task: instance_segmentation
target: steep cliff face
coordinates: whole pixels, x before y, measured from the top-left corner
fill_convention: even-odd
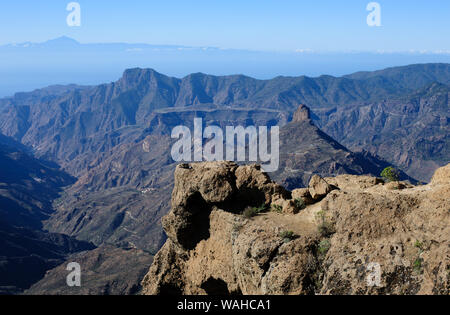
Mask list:
[[[172,197],[172,210],[163,220],[163,226],[168,236],[167,242],[155,257],[152,266],[142,282],[144,294],[449,294],[450,242],[450,210],[448,204],[450,196],[450,164],[438,170],[429,185],[417,187],[400,182],[384,183],[381,179],[365,176],[342,175],[334,178],[313,177],[309,188],[289,191],[276,184],[256,166],[239,166],[230,162],[178,165],[175,174],[175,186]]]

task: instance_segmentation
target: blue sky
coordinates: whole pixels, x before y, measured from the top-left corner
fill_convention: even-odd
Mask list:
[[[63,35],[72,37],[83,43],[98,42],[120,42],[198,46],[210,46],[226,48],[265,50],[288,50],[305,49],[322,50],[396,51],[425,50],[429,51],[450,50],[450,0],[380,0],[382,23],[382,27],[369,27],[366,23],[368,0],[314,0],[166,0],[162,1],[144,0],[129,0],[125,1],[111,0],[79,0],[81,7],[82,25],[78,28],[68,27],[66,23],[68,0],[15,0],[13,1],[2,1],[0,13],[0,44],[23,42],[27,41],[40,42]]]

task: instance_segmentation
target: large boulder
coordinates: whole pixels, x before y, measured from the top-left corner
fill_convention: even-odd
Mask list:
[[[306,205],[309,205],[314,203],[314,199],[312,197],[308,188],[299,188],[301,189],[296,189],[292,191],[292,197],[294,200],[298,199],[302,199]]]
[[[205,163],[181,164],[175,169],[175,184],[172,196],[172,211],[162,219],[162,225],[168,237],[175,243],[188,250],[193,249],[199,241],[209,236],[209,215],[215,205],[232,213],[241,212],[248,206],[255,207],[272,204],[272,199],[288,199],[291,195],[283,187],[271,181],[267,174],[262,172],[259,165],[239,166],[233,162],[207,162]]]
[[[310,181],[309,186],[309,191],[311,195],[311,197],[315,200],[319,200],[323,199],[326,195],[337,188],[329,184],[321,177],[317,175],[313,175]]]

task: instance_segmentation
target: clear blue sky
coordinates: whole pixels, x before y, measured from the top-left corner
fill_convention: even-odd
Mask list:
[[[71,28],[66,25],[68,0],[15,0],[13,1],[2,1],[0,13],[0,44],[30,41],[39,42],[65,35],[72,37],[83,43],[94,42],[120,42],[181,45],[264,50],[289,50],[302,49],[325,50],[381,50],[396,51],[419,50],[450,50],[450,0],[379,0],[382,10],[382,27],[367,27],[366,18],[369,13],[366,9],[369,0],[218,0],[79,0],[82,11],[82,26],[78,28]]]

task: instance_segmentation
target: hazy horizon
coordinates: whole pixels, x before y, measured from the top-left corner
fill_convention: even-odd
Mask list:
[[[212,75],[244,75],[259,79],[271,79],[278,76],[304,76],[316,77],[322,75],[340,76],[362,71],[373,71],[392,67],[423,63],[450,63],[450,53],[410,52],[338,52],[334,51],[322,52],[305,51],[289,52],[225,49],[205,47],[170,46],[136,43],[83,43],[66,36],[38,43],[27,42],[15,44],[0,45],[0,97],[9,97],[18,92],[26,92],[52,85],[76,84],[81,85],[96,85],[118,80],[127,68],[150,68],[169,76],[181,78],[192,73],[200,72]]]
[[[348,0],[343,3],[331,0],[320,0],[312,2],[304,0],[287,0],[282,3],[275,0],[217,1],[195,0],[187,2],[182,0],[151,1],[131,0],[124,2],[101,0],[93,1],[79,0],[75,2],[80,6],[80,26],[67,25],[68,5],[71,1],[42,0],[42,1],[17,0],[2,4],[0,15],[0,45],[13,42],[41,42],[58,37],[63,34],[85,43],[106,42],[154,43],[160,45],[176,45],[202,47],[216,47],[237,49],[294,51],[298,49],[310,49],[318,51],[345,51],[349,50],[366,51],[423,51],[450,50],[450,39],[448,38],[450,5],[448,1],[401,0],[393,1],[377,1],[380,7],[380,15],[379,26],[371,27],[367,24],[367,16],[374,10],[370,0]]]
[[[61,34],[61,35],[41,41],[33,41],[29,40],[17,42],[0,43],[0,47],[18,47],[27,48],[27,45],[39,45],[62,41],[71,42],[80,45],[111,45],[150,46],[155,48],[159,47],[170,48],[201,49],[210,49],[238,51],[259,52],[284,53],[315,54],[328,54],[333,53],[352,54],[359,53],[382,54],[413,54],[421,55],[425,54],[438,55],[450,55],[450,49],[444,49],[428,50],[424,49],[420,50],[367,50],[363,49],[359,50],[351,49],[344,49],[340,50],[336,49],[320,50],[309,49],[311,48],[289,50],[265,49],[244,49],[229,47],[230,48],[225,48],[217,46],[188,46],[180,44],[166,44],[147,42],[112,41],[103,41],[99,40],[90,42],[84,42],[79,40],[75,37],[70,36],[66,34]]]
[[[152,68],[169,76],[180,77],[199,72],[215,75],[241,74],[260,79],[267,79],[279,76],[311,76],[328,75],[339,76],[359,71],[369,71],[420,63],[450,63],[450,39],[447,34],[450,27],[450,1],[425,2],[418,0],[379,1],[349,0],[344,3],[330,0],[306,1],[298,0],[274,1],[238,0],[220,1],[195,0],[188,2],[180,0],[156,1],[131,0],[124,2],[101,0],[89,1],[18,0],[4,3],[0,12],[0,97],[10,96],[17,92],[28,91],[54,84],[94,85],[117,80],[126,68]]]

